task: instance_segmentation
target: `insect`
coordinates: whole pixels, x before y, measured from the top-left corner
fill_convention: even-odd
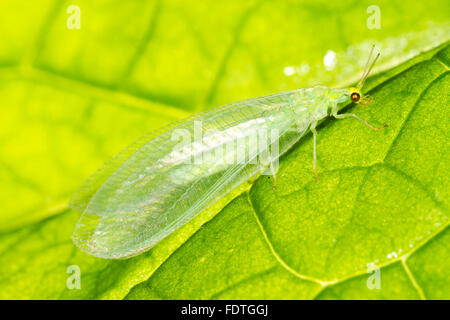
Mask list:
[[[189,117],[145,136],[127,148],[108,162],[103,167],[87,180],[71,201],[71,207],[83,213],[73,233],[73,241],[81,250],[96,256],[106,258],[128,258],[148,250],[168,235],[237,187],[269,168],[276,186],[275,161],[288,150],[310,129],[313,135],[313,170],[318,181],[316,165],[316,128],[318,121],[330,115],[338,119],[354,117],[373,130],[378,130],[387,126],[375,127],[354,114],[338,114],[339,107],[350,103],[369,103],[370,99],[362,94],[361,89],[379,55],[370,63],[373,51],[373,46],[360,81],[356,87],[344,89],[334,89],[322,86],[294,90],[240,101]],[[276,148],[276,153],[270,152]]]

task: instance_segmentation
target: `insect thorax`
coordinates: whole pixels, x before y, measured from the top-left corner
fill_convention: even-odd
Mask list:
[[[294,106],[293,109],[296,115],[298,124],[310,123],[322,119],[331,113],[333,108],[338,104],[346,102],[348,99],[348,89],[336,89],[323,86],[317,86],[315,87],[300,89],[292,93],[291,97]]]

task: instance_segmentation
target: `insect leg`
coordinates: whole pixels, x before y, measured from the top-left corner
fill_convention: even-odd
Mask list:
[[[388,125],[386,124],[380,127],[376,127],[370,124],[355,114],[333,114],[333,116],[337,119],[342,119],[350,117],[353,117],[357,119],[363,123],[368,127],[373,130],[379,130],[388,127]]]
[[[315,128],[317,124],[317,122],[315,122],[311,124],[310,130],[312,131],[313,135],[313,170],[315,174],[317,182],[318,181],[320,180],[317,172],[316,165],[316,142],[317,132]]]
[[[273,162],[270,163],[270,167],[273,177],[273,189],[276,189],[277,185],[276,175],[276,171],[274,167]]]

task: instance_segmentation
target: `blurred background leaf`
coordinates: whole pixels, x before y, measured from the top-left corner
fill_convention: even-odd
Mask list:
[[[437,46],[449,40],[449,1],[406,2],[394,1],[218,1],[185,2],[180,1],[0,1],[0,95],[1,99],[0,160],[1,194],[0,235],[2,297],[11,298],[123,298],[132,287],[146,279],[205,222],[215,215],[233,196],[228,197],[148,253],[130,260],[112,262],[88,257],[73,246],[70,235],[80,214],[67,209],[68,200],[82,182],[104,162],[140,136],[167,123],[201,110],[239,99],[317,84],[344,86],[359,77],[372,42],[383,52],[377,71],[387,70],[426,50]],[[65,290],[66,269],[69,264],[80,265],[83,275],[83,290]],[[81,8],[81,29],[67,29],[67,7],[74,4]],[[380,6],[381,29],[368,29],[369,5]],[[359,152],[361,161],[371,161],[360,144],[350,142],[351,150]],[[333,170],[342,153],[339,149],[334,160],[321,163],[326,170]],[[324,158],[334,158],[333,149],[322,148]],[[394,75],[388,72],[380,75],[380,83]],[[311,297],[318,287],[310,285],[312,294],[305,290],[305,297]],[[347,271],[337,269],[336,278],[345,275]],[[261,283],[270,289],[271,281]],[[304,168],[308,169],[306,153]],[[385,119],[380,113],[377,120]]]

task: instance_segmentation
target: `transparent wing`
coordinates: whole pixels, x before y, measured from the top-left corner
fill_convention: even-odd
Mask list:
[[[265,164],[256,160],[262,149],[255,149],[251,136],[263,129],[277,129],[278,135],[265,137],[267,147],[281,136],[286,135],[295,122],[292,111],[292,97],[296,91],[291,91],[254,99],[244,100],[187,118],[140,139],[107,163],[87,181],[74,197],[70,206],[83,212],[74,232],[73,240],[82,250],[94,255],[107,258],[121,258],[133,256],[151,248],[156,243],[243,182],[261,171]],[[286,148],[298,139],[299,133],[290,133],[282,143],[281,149]],[[205,161],[202,157],[206,154],[215,154],[215,161]],[[240,144],[244,148],[228,148],[231,142],[234,146]],[[245,155],[244,159],[236,159],[244,151]],[[192,139],[179,140],[189,135]]]

